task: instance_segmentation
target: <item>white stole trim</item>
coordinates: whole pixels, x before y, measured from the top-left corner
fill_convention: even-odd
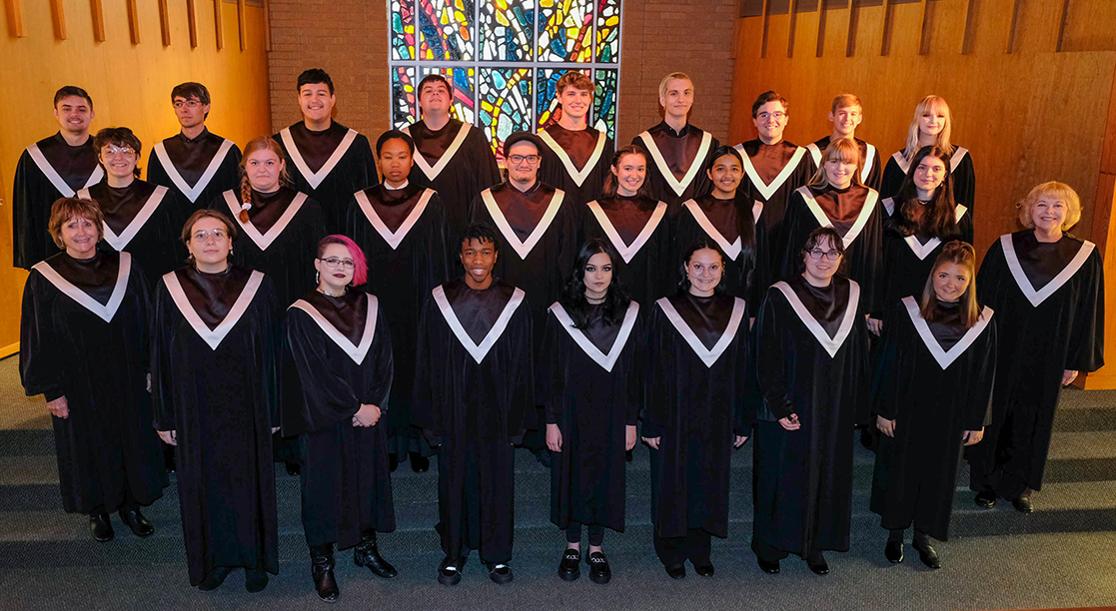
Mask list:
[[[558,302],[553,303],[549,308],[550,313],[554,315],[560,325],[579,348],[592,360],[606,371],[611,373],[629,338],[636,321],[639,308],[639,304],[633,300],[629,304],[617,336],[607,354],[601,351],[587,336],[584,331],[575,327],[574,322],[562,305]]]
[[[938,340],[934,337],[928,324],[923,318],[917,301],[911,296],[902,297],[903,303],[916,331],[933,358],[939,365],[942,370],[946,369],[970,347],[988,325],[993,315],[993,310],[987,306],[983,308],[977,322],[963,334],[956,344],[947,351],[943,349]]]
[[[727,325],[721,336],[712,348],[707,348],[687,324],[668,299],[664,297],[656,301],[658,305],[668,320],[707,368],[711,368],[730,345],[734,338],[744,317],[745,309],[745,303],[743,299],[735,298],[732,312]]]
[[[480,344],[476,344],[461,324],[445,294],[443,286],[439,285],[432,290],[433,297],[445,321],[462,346],[479,365],[496,342],[502,335],[516,310],[524,300],[525,294],[521,289],[515,288],[503,310]]]
[[[1024,272],[1015,252],[1011,234],[1004,234],[999,238],[1008,268],[1020,290],[1033,307],[1037,307],[1070,280],[1084,264],[1094,249],[1096,244],[1085,240],[1073,259],[1052,279],[1040,289],[1036,290]]]
[[[170,158],[162,141],[153,146],[153,150],[171,181],[186,197],[191,203],[195,203],[197,199],[210,182],[234,144],[231,140],[225,139],[210,161],[203,173],[192,188],[188,185]]]
[[[843,243],[846,249],[854,242],[869,221],[877,203],[879,195],[874,189],[868,188],[868,194],[862,208],[853,224],[842,238]],[[796,190],[804,199],[808,209],[813,215],[821,227],[832,227],[832,222],[818,203],[808,187],[804,186]]]
[[[951,173],[956,171],[961,162],[970,152],[965,147],[957,146],[950,158]]]
[[[759,200],[754,200],[752,211],[753,218],[754,224],[758,224],[763,212],[764,208],[764,203]]]
[[[895,202],[894,198],[890,197],[882,200],[881,199],[881,203],[888,216],[889,217],[893,216],[895,211]]]
[[[427,187],[423,192],[410,212],[395,232],[391,231],[376,211],[368,197],[364,191],[358,191],[354,195],[358,205],[365,217],[373,228],[392,250],[396,250],[416,223],[420,219],[435,191]]]
[[[914,234],[903,237],[904,240],[918,259],[924,260],[942,243],[939,237],[933,237],[924,244],[920,242]],[[960,204],[956,204],[955,211],[955,217],[958,223],[968,209]],[[885,207],[887,207],[889,201],[894,206],[892,198],[888,198],[885,202]]]
[[[132,220],[118,236],[109,226],[107,221],[103,221],[103,239],[116,251],[122,251],[143,227],[160,205],[168,190],[165,186],[158,185],[154,190]],[[88,188],[84,188],[77,193],[78,198],[91,199]]]
[[[287,309],[298,309],[307,314],[312,321],[316,323],[324,334],[358,365],[363,362],[372,344],[378,315],[378,300],[376,296],[367,293],[367,313],[360,343],[355,345],[331,323],[310,303],[302,299],[296,301]]]
[[[742,243],[739,236],[731,244],[727,239],[715,226],[700,207],[695,200],[691,199],[683,203],[683,207],[688,210],[694,220],[705,233],[718,244],[727,256],[734,261],[739,257],[742,249]],[[753,217],[757,218],[756,205],[762,213],[762,203],[757,201],[753,207]]]
[[[538,136],[554,153],[562,163],[566,171],[576,184],[580,187],[596,166],[604,149],[607,137],[603,131],[599,131],[597,141],[593,151],[583,168],[577,169],[569,155],[550,135],[546,130],[539,130]]]
[[[291,201],[286,209],[276,222],[265,233],[261,233],[250,221],[246,223],[242,221],[239,215],[242,205],[232,190],[224,191],[223,196],[233,218],[240,228],[257,246],[261,251],[265,251],[281,234],[290,223],[308,198],[305,193],[298,192]]]
[[[292,162],[307,181],[312,188],[316,189],[335,167],[348,150],[358,133],[356,130],[349,128],[338,145],[317,172],[312,172],[307,165],[291,135],[290,128],[281,129],[280,136]]]
[[[113,290],[107,303],[103,305],[63,277],[44,260],[31,267],[37,271],[61,292],[69,297],[74,301],[109,324],[122,303],[131,271],[131,255],[125,251],[119,254],[119,265],[117,277]]]
[[[463,121],[457,133],[440,158],[432,165],[426,160],[422,152],[416,148],[416,153],[414,156],[415,165],[419,167],[428,180],[434,181],[446,166],[450,162],[457,152],[467,136],[472,125]],[[401,131],[410,135],[409,126],[405,126]]]
[[[857,282],[850,280],[849,293],[849,300],[843,318],[835,336],[830,338],[819,322],[812,316],[807,308],[787,282],[783,281],[776,282],[773,286],[783,293],[792,309],[807,329],[815,338],[831,358],[835,357],[841,347],[851,333],[856,317],[860,294],[860,289]]]
[[[822,162],[822,152],[816,143],[812,142],[805,146],[813,161],[816,166],[820,167]]]
[[[909,161],[905,157],[902,151],[898,151],[892,154],[892,158],[896,163],[904,175],[908,174],[909,168]]]
[[[31,144],[26,150],[29,156],[41,172],[54,187],[65,197],[74,197],[75,193],[49,162],[36,144]],[[100,164],[97,164],[84,184],[83,189],[87,189],[101,181],[104,176],[104,171]]]
[[[223,340],[242,317],[256,294],[264,278],[264,273],[253,270],[246,284],[223,320],[212,330],[203,322],[188,299],[174,271],[168,273],[163,276],[164,283],[174,303],[187,322],[201,339],[215,351]]]
[[[680,197],[693,180],[703,165],[703,161],[707,154],[711,144],[712,136],[709,132],[703,131],[702,138],[695,156],[685,174],[681,180],[676,179],[649,132],[643,131],[639,136],[669,187]]]
[[[667,212],[668,205],[661,201],[657,203],[648,220],[630,245],[626,244],[605,212],[597,201],[593,200],[586,204],[605,234],[627,264],[631,261],[652,236]]]
[[[524,260],[541,239],[557,214],[562,204],[564,197],[564,191],[556,189],[545,212],[525,241],[521,241],[515,231],[510,225],[496,201],[490,188],[481,192],[481,197],[495,225],[516,253]]]
[[[797,147],[790,159],[777,176],[768,184],[763,182],[746,151],[742,143],[735,146],[742,158],[745,173],[765,201],[770,199],[796,169],[807,150],[803,147]]]

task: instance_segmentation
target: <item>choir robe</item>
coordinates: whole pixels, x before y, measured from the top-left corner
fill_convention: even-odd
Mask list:
[[[444,553],[452,559],[463,559],[470,549],[478,549],[483,562],[507,563],[511,558],[514,523],[514,446],[533,423],[534,401],[531,325],[523,291],[499,280],[481,292],[471,289],[460,279],[436,287],[422,307],[418,339],[413,420],[433,446],[440,445],[438,461],[439,532]]]
[[[708,194],[685,202],[672,221],[673,254],[666,269],[672,270],[677,267],[688,249],[700,241],[709,240],[717,244],[726,255],[723,288],[726,293],[743,298],[749,303],[758,303],[765,287],[760,272],[760,261],[766,260],[765,252],[767,243],[763,224],[759,222],[765,206],[759,201],[745,200],[743,195],[734,200],[720,200]],[[748,207],[744,201],[752,201],[752,205]]]
[[[767,269],[761,270],[762,276],[772,282],[778,277],[781,255],[786,247],[786,232],[784,221],[788,208],[788,202],[794,192],[808,182],[815,170],[807,150],[784,140],[773,145],[767,145],[755,138],[736,146],[744,161],[744,175],[738,191],[747,195],[746,199],[763,202],[764,208],[761,220],[768,244],[767,249],[773,256],[769,259]]]
[[[165,187],[175,192],[193,208],[203,208],[224,190],[239,190],[239,166],[242,151],[232,141],[211,133],[206,129],[194,139],[188,138],[181,132],[156,144],[149,156],[147,166],[147,181]]]
[[[719,142],[711,133],[691,124],[685,125],[681,131],[676,131],[664,121],[635,136],[632,143],[643,148],[649,155],[646,180],[652,196],[661,201],[665,201],[673,210],[686,201],[709,191],[710,183],[706,170],[712,154],[719,147]]]
[[[990,247],[979,270],[977,286],[981,301],[996,311],[999,342],[997,372],[993,397],[992,422],[982,443],[968,449],[973,490],[990,488],[1003,498],[1015,499],[1027,488],[1040,490],[1064,371],[1092,372],[1103,366],[1104,298],[1102,258],[1094,244],[1066,234],[1057,244],[1039,243],[1030,229],[1003,235]]]
[[[129,253],[99,252],[90,260],[75,260],[62,251],[35,265],[24,287],[19,360],[21,381],[28,396],[43,394],[48,401],[65,396],[69,407],[69,418],[52,418],[63,509],[68,512],[110,512],[131,504],[148,505],[160,497],[167,480],[163,467],[161,443],[151,427],[152,409],[147,387],[149,298],[143,274]]]
[[[187,252],[181,240],[182,228],[190,213],[189,205],[177,194],[164,187],[136,179],[126,187],[114,188],[103,182],[78,192],[78,197],[97,200],[104,217],[102,248],[107,247],[118,252],[128,251],[144,270],[151,292],[162,275],[182,265],[186,259]]]
[[[588,525],[601,525],[622,532],[625,524],[626,426],[637,424],[642,398],[644,364],[641,346],[646,330],[639,303],[631,300],[620,321],[610,324],[604,318],[603,306],[591,304],[587,327],[577,329],[570,314],[560,302],[551,304],[542,343],[543,358],[537,373],[537,396],[544,405],[546,424],[557,424],[562,435],[562,450],[551,460],[551,521],[564,530],[572,522]]]
[[[977,322],[967,330],[962,322],[959,303],[945,304],[934,300],[938,319],[929,323],[923,318],[918,301],[909,295],[897,304],[889,318],[879,368],[883,384],[874,401],[876,414],[895,423],[895,437],[879,434],[870,504],[871,510],[881,516],[883,529],[905,529],[913,523],[916,529],[944,542],[947,538],[964,431],[981,429],[986,424],[996,366],[996,332],[992,309],[984,307]]]
[[[881,202],[887,219],[883,224],[883,259],[884,275],[882,293],[882,303],[884,307],[889,307],[905,296],[914,296],[919,300],[936,259],[945,244],[953,240],[960,240],[971,244],[973,240],[972,217],[965,206],[958,204],[955,209],[956,225],[953,232],[942,236],[935,236],[919,232],[910,233],[910,229],[899,226],[893,219],[895,201],[889,198]],[[885,309],[882,314],[890,314]]]
[[[828,287],[812,287],[799,275],[771,286],[757,320],[758,349],[757,372],[764,399],[758,418],[754,451],[754,501],[753,550],[765,549],[805,556],[825,550],[848,550],[852,497],[853,423],[864,419],[868,379],[868,338],[861,305],[860,287],[853,281],[836,275]],[[787,432],[777,421],[795,412],[802,428]]]
[[[859,138],[854,138],[861,155],[861,169],[860,176],[863,184],[878,191],[881,187],[883,176],[882,168],[878,149],[873,145]],[[823,153],[832,141],[832,136],[826,136],[805,146],[810,155],[815,169],[821,167]]]
[[[750,436],[752,415],[747,412],[745,399],[745,377],[739,374],[749,366],[747,309],[744,300],[721,294],[706,298],[682,293],[658,300],[651,310],[643,437],[661,437],[659,450],[651,449],[652,518],[656,540],[685,537],[692,529],[723,538],[727,536],[732,449],[735,435]]]
[[[445,208],[447,242],[450,246],[450,268],[456,270],[460,239],[470,220],[470,207],[474,199],[485,189],[501,182],[501,173],[489,142],[482,130],[452,118],[441,130],[430,130],[422,119],[402,130],[411,136],[415,144],[414,166],[409,177],[410,183],[434,189],[440,194]]]
[[[605,133],[591,127],[577,131],[571,131],[556,123],[537,133],[546,146],[540,151],[541,163],[539,170],[539,179],[564,191],[571,202],[579,207],[586,203],[600,198],[605,180],[610,173],[612,155],[614,151],[614,144]]]
[[[803,186],[792,195],[787,208],[785,224],[787,238],[779,278],[789,280],[801,274],[801,250],[811,232],[820,227],[832,227],[842,236],[845,252],[840,273],[859,284],[862,304],[865,312],[882,317],[882,297],[884,281],[883,240],[883,212],[878,200],[879,194],[871,188],[852,186],[845,190],[838,190],[829,186],[819,189]]]
[[[293,365],[297,375],[283,376],[282,428],[285,436],[300,435],[302,520],[308,546],[336,543],[341,550],[359,544],[362,534],[369,531],[389,532],[396,528],[387,453],[386,417],[389,412],[387,401],[393,378],[392,344],[386,317],[375,296],[352,289],[341,297],[329,297],[314,289],[289,307],[285,321],[285,366]],[[382,417],[374,427],[355,427],[351,420],[362,404],[378,405]]]
[[[298,122],[282,130],[273,137],[281,146],[285,153],[287,170],[293,182],[293,189],[305,193],[320,204],[327,233],[337,233],[343,230],[346,208],[355,192],[376,183],[376,172],[369,142],[365,136],[333,120],[329,128],[321,131],[307,129],[304,122]]]
[[[418,318],[422,305],[434,287],[448,279],[445,211],[440,196],[434,191],[411,183],[398,190],[389,189],[383,184],[355,193],[355,202],[349,206],[346,232],[361,248],[367,257],[369,269],[367,290],[377,296],[392,337],[395,372],[388,402],[391,410],[385,415],[388,426],[389,452],[401,457],[412,451],[428,454],[429,448],[420,447],[418,431],[411,427],[411,406],[415,368],[415,341],[418,336]]]
[[[181,519],[191,586],[199,584],[216,566],[243,567],[278,572],[277,514],[270,428],[279,426],[275,337],[277,309],[270,281],[260,272],[230,265],[224,273],[204,274],[189,266],[166,274],[158,284],[154,307],[151,370],[156,430],[177,432],[176,460]]]
[[[613,261],[613,267],[620,275],[621,283],[626,292],[639,303],[649,306],[656,300],[673,292],[677,280],[675,270],[679,259],[673,258],[668,205],[663,202],[637,196],[633,197],[617,196],[589,202],[584,213],[581,233],[585,240],[599,238],[609,242],[620,256],[620,261]]]
[[[19,157],[14,175],[12,205],[13,265],[28,270],[36,263],[59,251],[49,234],[48,227],[51,209],[54,202],[61,197],[73,197],[77,191],[99,183],[104,176],[91,135],[82,145],[70,146],[59,132],[27,147]]]
[[[954,200],[972,210],[975,202],[975,171],[970,153],[965,147],[957,146],[950,158],[950,171],[953,184]],[[909,169],[909,161],[905,157],[902,151],[897,151],[888,160],[885,166],[880,189],[881,197],[891,198],[896,196]]]

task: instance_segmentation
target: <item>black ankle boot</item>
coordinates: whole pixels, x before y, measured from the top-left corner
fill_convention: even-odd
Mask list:
[[[358,566],[366,567],[374,574],[382,578],[395,578],[398,574],[397,570],[379,554],[375,530],[364,533],[361,542],[354,548],[354,563]]]
[[[339,589],[334,574],[334,568],[335,564],[333,554],[332,544],[326,544],[315,546],[310,546],[311,568],[312,577],[318,596],[325,602],[335,602],[339,597]]]

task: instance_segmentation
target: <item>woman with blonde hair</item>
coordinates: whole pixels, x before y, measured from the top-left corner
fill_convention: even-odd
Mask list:
[[[893,197],[898,191],[916,153],[924,146],[937,146],[949,156],[956,201],[972,209],[975,197],[975,172],[970,152],[964,147],[955,144],[951,141],[952,131],[952,114],[945,99],[936,95],[927,95],[916,106],[903,149],[893,154],[885,166],[881,192],[883,197]]]

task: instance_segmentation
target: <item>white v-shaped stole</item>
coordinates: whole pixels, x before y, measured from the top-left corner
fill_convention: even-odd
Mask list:
[[[37,271],[49,282],[65,295],[106,322],[111,322],[124,298],[131,269],[131,254],[122,251],[119,255],[119,267],[115,284],[107,304],[101,304],[85,292],[64,278],[44,260],[32,266],[33,270]]]
[[[224,192],[223,196],[233,218],[240,228],[257,246],[261,251],[265,251],[282,233],[293,219],[308,198],[305,193],[299,192],[294,196],[280,217],[265,233],[261,233],[250,221],[246,223],[240,219],[239,213],[242,205],[234,191],[230,190]]]
[[[924,244],[920,242],[914,234],[903,237],[904,240],[918,259],[925,260],[941,243],[941,239],[937,237],[933,237]],[[956,204],[955,211],[955,217],[958,223],[967,211],[966,207],[960,204]],[[885,202],[891,202],[892,198],[888,198]]]
[[[296,301],[287,309],[298,309],[307,314],[312,321],[316,323],[324,334],[358,365],[363,362],[372,344],[378,315],[378,300],[376,296],[367,293],[367,313],[361,338],[359,344],[354,344],[331,323],[310,303],[302,299]]]
[[[258,290],[264,278],[264,273],[257,271],[252,271],[249,279],[227,314],[217,327],[211,330],[199,316],[187,297],[174,271],[163,275],[163,281],[174,303],[187,322],[202,340],[215,351],[219,345],[245,313]]]
[[[114,250],[122,251],[143,227],[160,205],[168,190],[165,186],[157,186],[141,208],[121,233],[117,235],[109,226],[107,221],[103,221],[103,238]],[[88,189],[83,189],[77,193],[78,198],[91,199]]]
[[[502,335],[516,310],[523,302],[525,294],[521,289],[515,288],[503,310],[480,344],[475,343],[461,324],[446,296],[443,288],[440,284],[432,290],[432,294],[439,309],[445,321],[462,346],[472,357],[476,363],[480,364],[487,354]]]
[[[392,232],[376,211],[364,190],[356,192],[354,196],[360,209],[372,227],[392,250],[397,249],[409,232],[421,217],[435,191],[427,188],[421,194],[412,209],[396,231]]]
[[[807,329],[827,352],[832,359],[851,333],[854,324],[859,303],[860,291],[859,284],[849,279],[849,299],[840,325],[834,337],[829,337],[825,330],[811,314],[790,285],[784,281],[777,282],[772,286],[782,292],[792,309]]]
[[[625,244],[619,233],[599,203],[595,200],[587,203],[588,208],[608,238],[626,263],[629,263],[648,241],[666,214],[668,207],[665,202],[658,202],[644,226],[631,244]]]
[[[879,195],[874,189],[868,188],[868,194],[856,220],[842,238],[843,243],[846,249],[853,243],[869,221],[877,203]],[[804,186],[796,190],[803,198],[808,209],[813,215],[821,227],[833,227],[832,222],[821,207],[808,187]]]
[[[1033,307],[1037,307],[1059,289],[1072,278],[1088,259],[1095,247],[1094,243],[1084,240],[1078,251],[1068,264],[1052,279],[1040,289],[1035,289],[1026,275],[1015,252],[1011,234],[1004,234],[999,238],[1008,268],[1020,290]]]
[[[902,301],[915,329],[931,355],[944,371],[971,346],[989,324],[993,315],[993,310],[986,305],[982,310],[977,322],[965,332],[955,345],[948,350],[944,350],[938,340],[934,337],[928,324],[922,316],[918,302],[911,296],[906,296]]]
[[[798,166],[802,158],[807,152],[804,147],[797,147],[788,162],[770,184],[765,183],[759,175],[746,151],[742,143],[735,146],[742,158],[745,172],[749,179],[765,201],[769,200],[785,182]]]
[[[335,167],[347,151],[358,134],[358,132],[350,128],[343,137],[338,145],[317,172],[311,171],[294,141],[289,127],[283,129],[280,133],[281,139],[292,162],[312,188],[316,189]]]
[[[463,121],[456,135],[439,159],[432,165],[427,161],[421,151],[416,150],[413,156],[414,162],[428,179],[432,181],[438,177],[442,171],[455,155],[464,141],[472,125]],[[401,131],[410,135],[409,126],[405,126]]]
[[[695,200],[690,199],[683,203],[683,207],[688,210],[694,220],[705,233],[718,244],[727,256],[734,261],[739,257],[742,249],[742,243],[739,235],[731,244],[725,236],[721,233],[707,216]],[[753,207],[753,219],[758,221],[758,213],[762,212],[762,203],[756,201]]]
[[[664,297],[656,301],[658,305],[668,320],[707,368],[711,368],[730,345],[733,340],[744,317],[745,309],[745,303],[743,299],[735,298],[732,312],[727,325],[721,336],[712,348],[707,348],[687,324],[668,299]]]
[[[233,145],[232,141],[225,139],[210,161],[203,173],[192,187],[188,185],[170,158],[162,141],[153,146],[153,150],[171,181],[186,197],[191,203],[195,203],[197,199],[210,182]]]
[[[520,240],[514,229],[510,225],[496,201],[490,189],[486,189],[481,192],[481,197],[496,227],[505,238],[516,253],[524,260],[541,239],[559,211],[564,198],[564,190],[556,189],[545,212],[535,227],[525,240]]]
[[[654,163],[670,188],[680,197],[694,179],[698,172],[703,169],[704,161],[711,144],[712,136],[709,132],[703,131],[702,138],[697,152],[688,169],[680,181],[674,175],[650,133],[646,131],[640,133],[639,137],[650,154]]]
[[[639,308],[639,304],[633,300],[629,304],[617,336],[607,354],[601,351],[587,336],[584,331],[575,327],[574,322],[562,305],[557,301],[548,308],[572,340],[586,355],[607,372],[611,372],[626,344],[636,321]]]
[[[32,144],[26,150],[29,156],[44,176],[64,197],[74,197],[75,191],[70,187],[49,162],[36,144]],[[104,175],[104,171],[99,163],[93,170],[83,186],[84,190],[100,182]]]
[[[546,130],[539,130],[538,136],[552,151],[559,159],[570,176],[578,186],[582,186],[588,176],[596,166],[604,149],[605,143],[607,138],[604,132],[600,131],[593,151],[583,167],[579,170],[565,149],[560,146]]]

